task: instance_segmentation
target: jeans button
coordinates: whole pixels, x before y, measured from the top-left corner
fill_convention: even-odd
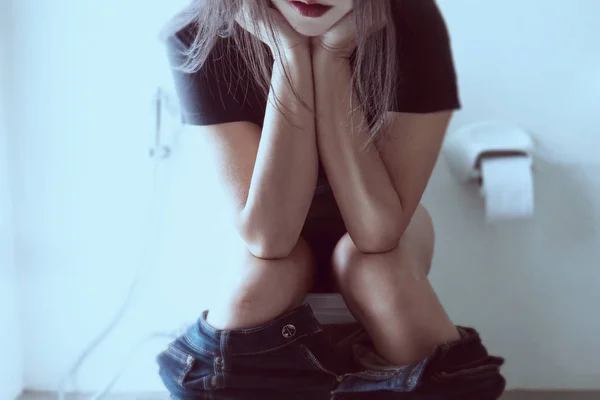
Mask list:
[[[288,339],[294,337],[296,334],[296,327],[293,325],[289,324],[285,326],[284,326],[282,330],[282,335],[286,338]]]

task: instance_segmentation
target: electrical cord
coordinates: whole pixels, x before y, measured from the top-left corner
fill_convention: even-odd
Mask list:
[[[159,177],[160,167],[164,160],[170,156],[170,148],[160,144],[160,139],[162,104],[165,100],[165,93],[159,87],[156,99],[156,137],[155,147],[151,149],[150,155],[154,160],[152,172],[150,204],[144,229],[145,236],[142,250],[138,264],[122,305],[109,323],[89,344],[77,358],[60,382],[57,393],[57,400],[65,400],[67,385],[83,364],[116,327],[121,322],[138,290],[144,268],[148,263],[153,241],[152,234],[157,231],[159,188]],[[169,332],[155,332],[142,339],[132,350],[120,367],[115,375],[103,389],[92,395],[89,400],[100,400],[105,397],[114,386],[129,364],[135,357],[144,344],[153,339],[164,338],[172,339],[178,335],[182,328],[177,331]]]
[[[118,380],[126,370],[130,362],[134,359],[145,343],[149,342],[150,340],[155,339],[164,338],[172,340],[176,335],[169,333],[155,333],[148,336],[138,343],[124,360],[117,372],[106,386],[106,387],[95,394],[88,400],[100,400],[106,396],[114,386]]]
[[[94,351],[116,327],[120,323],[129,307],[137,291],[143,268],[146,264],[147,256],[150,249],[150,236],[152,226],[154,221],[154,206],[150,206],[149,216],[146,220],[147,224],[145,228],[146,236],[142,253],[141,258],[136,269],[134,277],[127,291],[127,293],[122,305],[110,322],[85,349],[76,360],[71,367],[60,383],[58,391],[58,400],[65,400],[65,396],[66,386],[69,380],[74,376],[81,366],[90,356]],[[160,161],[156,161],[153,168],[152,185],[152,201],[156,200],[158,175]],[[101,399],[111,387],[116,379],[113,379],[107,388],[97,395],[93,396],[93,399]]]

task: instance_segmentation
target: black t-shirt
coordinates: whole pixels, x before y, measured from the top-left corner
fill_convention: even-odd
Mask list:
[[[395,0],[393,20],[397,30],[399,80],[397,90],[396,108],[388,111],[414,113],[427,113],[460,108],[457,81],[447,27],[435,0]],[[219,38],[215,47],[200,70],[189,75],[173,68],[176,89],[182,108],[182,122],[191,125],[209,125],[232,122],[247,121],[262,127],[266,109],[266,99],[256,84],[252,81],[242,58],[231,39]],[[181,66],[185,60],[184,53],[194,41],[196,26],[192,23],[167,39],[167,50],[171,66]],[[330,192],[323,166],[319,162],[319,176],[316,193]]]
[[[394,20],[398,37],[398,65],[400,76],[397,91],[396,109],[390,111],[417,113],[426,113],[445,110],[453,110],[460,107],[456,76],[447,27],[435,0],[396,0]],[[177,92],[183,108],[183,119],[186,124],[195,125],[208,125],[231,122],[248,121],[262,126],[266,108],[266,99],[260,95],[257,86],[249,80],[249,73],[241,69],[244,65],[231,40],[227,38],[219,38],[216,46],[205,64],[198,72],[188,74],[173,70]],[[189,25],[168,39],[167,46],[170,61],[173,66],[180,66],[186,58],[183,53],[194,41],[195,25]]]

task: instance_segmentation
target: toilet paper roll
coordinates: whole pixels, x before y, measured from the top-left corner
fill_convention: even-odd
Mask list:
[[[488,222],[528,218],[532,216],[534,211],[534,187],[532,169],[532,161],[530,157],[499,157],[483,159],[481,163],[481,171],[482,183],[481,194],[485,198],[486,218]]]

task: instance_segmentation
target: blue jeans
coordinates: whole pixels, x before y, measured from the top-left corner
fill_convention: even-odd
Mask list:
[[[298,393],[323,393],[340,396],[363,393],[387,392],[406,393],[406,399],[497,399],[504,390],[505,381],[498,371],[504,360],[489,355],[475,330],[468,328],[459,328],[462,338],[456,342],[441,345],[426,358],[418,363],[399,367],[382,364],[365,332],[358,324],[335,325],[321,325],[316,319],[309,305],[304,305],[260,327],[250,329],[216,330],[206,322],[207,311],[163,352],[158,355],[159,373],[173,399],[212,399],[229,398],[226,394],[277,390]],[[439,397],[441,393],[448,396]]]

